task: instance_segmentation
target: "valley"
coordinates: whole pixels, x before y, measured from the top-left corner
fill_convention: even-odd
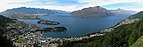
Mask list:
[[[0,20],[5,21],[7,22],[2,23],[4,22],[0,23],[2,27],[4,24],[5,26],[0,28],[2,29],[1,37],[5,37],[8,41],[9,39],[12,46],[13,45],[17,47],[25,47],[29,46],[34,47],[127,47],[136,45],[136,40],[142,36],[142,16],[142,12],[135,14],[137,12],[133,11],[119,9],[115,10],[108,10],[99,6],[95,6],[95,7],[84,8],[84,9],[77,11],[69,12],[58,10],[54,10],[35,8],[30,8],[24,7],[9,9],[0,13],[1,14]],[[10,21],[7,21],[8,20]],[[130,32],[131,31],[133,32]]]

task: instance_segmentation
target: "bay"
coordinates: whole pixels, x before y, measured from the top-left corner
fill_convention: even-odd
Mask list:
[[[44,32],[43,35],[47,37],[60,38],[69,37],[73,37],[87,34],[93,32],[98,32],[105,29],[112,27],[118,23],[119,22],[130,16],[131,15],[123,15],[111,16],[107,16],[93,17],[79,17],[75,16],[63,15],[52,15],[48,16],[40,16],[39,18],[46,20],[48,20],[60,22],[60,24],[58,25],[49,25],[39,24],[36,22],[40,20],[29,20],[19,19],[17,20],[23,21],[27,23],[33,24],[37,25],[37,26],[42,28],[49,27],[57,27],[62,26],[67,28],[67,30],[62,32]]]

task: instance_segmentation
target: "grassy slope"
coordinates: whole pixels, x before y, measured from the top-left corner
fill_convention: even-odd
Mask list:
[[[129,47],[143,47],[143,36],[141,36],[134,44]]]

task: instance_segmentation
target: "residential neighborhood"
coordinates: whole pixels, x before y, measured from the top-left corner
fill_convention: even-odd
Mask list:
[[[18,47],[28,47],[26,46],[30,47],[34,47],[35,45],[43,47],[57,47],[58,45],[62,45],[63,43],[63,41],[76,41],[84,39],[86,39],[96,36],[101,36],[105,34],[93,34],[89,36],[76,37],[64,38],[55,38],[43,36],[43,31],[37,31],[38,28],[40,28],[35,25],[22,22],[14,20],[16,21],[14,23],[10,23],[6,24],[8,25],[6,29],[8,29],[8,31],[2,36],[6,36],[8,40],[9,39],[12,40],[14,45]]]

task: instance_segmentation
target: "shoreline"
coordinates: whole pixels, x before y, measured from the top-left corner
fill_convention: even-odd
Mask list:
[[[9,29],[9,31],[5,34],[2,36],[7,36],[7,39],[11,39],[13,42],[15,46],[20,47],[29,45],[34,46],[34,44],[38,44],[40,46],[45,46],[49,47],[52,46],[50,47],[55,46],[62,45],[64,41],[77,41],[85,39],[93,38],[94,37],[103,36],[108,33],[114,30],[114,28],[118,27],[124,24],[127,24],[132,23],[137,20],[139,19],[135,19],[129,20],[130,19],[127,19],[123,20],[116,25],[107,29],[102,30],[98,32],[88,33],[84,35],[75,37],[60,38],[55,38],[43,36],[44,31],[35,31],[41,27],[37,27],[36,25],[32,24],[30,24],[23,22],[15,20],[15,23],[9,23],[7,29]],[[20,40],[18,39],[22,40],[20,39],[25,40],[27,41],[25,42],[19,43],[15,41]],[[13,29],[14,28],[16,29]]]

